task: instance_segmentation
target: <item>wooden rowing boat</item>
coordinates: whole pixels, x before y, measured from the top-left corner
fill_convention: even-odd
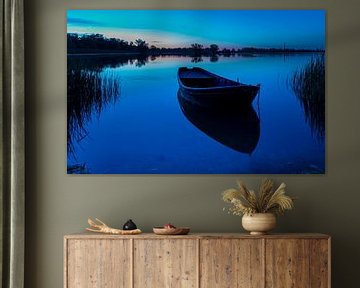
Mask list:
[[[181,67],[178,71],[178,80],[180,89],[185,97],[188,97],[188,100],[201,104],[210,105],[238,104],[245,105],[250,105],[258,93],[261,85],[249,85],[237,82],[217,75],[198,67],[191,68]]]

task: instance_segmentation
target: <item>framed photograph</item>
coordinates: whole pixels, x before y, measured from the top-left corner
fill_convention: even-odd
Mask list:
[[[319,174],[325,173],[325,11],[320,10],[67,10],[67,173],[74,174]]]

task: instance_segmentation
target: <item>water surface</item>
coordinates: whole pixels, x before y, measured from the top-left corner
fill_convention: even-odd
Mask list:
[[[68,56],[68,168],[81,167],[80,172],[99,174],[176,174],[195,173],[205,174],[308,173],[323,173],[325,168],[325,149],[324,138],[307,118],[302,104],[288,85],[288,78],[298,69],[303,67],[314,56],[308,53],[297,55],[261,55],[254,57],[242,57],[242,56],[210,58],[197,58],[174,56],[133,59],[123,56],[98,56],[94,55],[78,56]],[[232,109],[215,112],[185,104],[178,95],[177,70],[179,66],[197,66],[230,79],[249,84],[261,84],[261,91],[251,106],[246,109]],[[321,107],[310,110],[324,115]]]

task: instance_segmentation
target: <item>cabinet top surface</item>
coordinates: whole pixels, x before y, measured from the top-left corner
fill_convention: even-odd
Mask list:
[[[71,234],[63,236],[66,239],[165,239],[180,239],[223,239],[310,239],[328,239],[331,237],[328,235],[317,233],[298,233],[276,234],[257,235],[253,235],[242,233],[190,233],[187,235],[157,235],[153,233],[144,233],[136,235],[113,235],[97,233],[89,233],[86,232],[82,233]]]

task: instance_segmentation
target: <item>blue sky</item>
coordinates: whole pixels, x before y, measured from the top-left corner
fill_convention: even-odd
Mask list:
[[[296,48],[325,49],[325,10],[320,10],[68,10],[67,17],[67,33],[96,33],[103,34],[108,37],[113,37],[123,39],[127,41],[133,41],[138,38],[142,38],[150,44],[159,47],[186,47],[196,42],[206,46],[215,43],[221,47],[236,48],[253,46],[258,47],[283,47],[284,43],[289,48]]]

